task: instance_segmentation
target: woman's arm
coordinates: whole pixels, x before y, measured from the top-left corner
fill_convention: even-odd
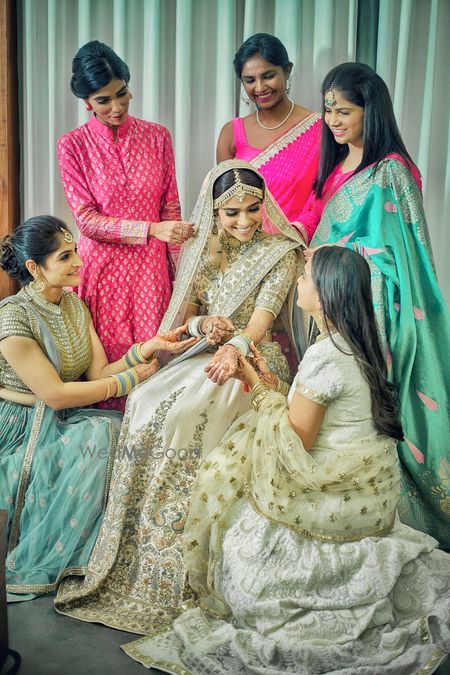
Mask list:
[[[84,172],[72,147],[70,139],[63,136],[58,142],[58,162],[63,185],[68,203],[80,232],[85,236],[96,241],[112,243],[123,243],[135,245],[146,245],[150,235],[169,243],[180,244],[190,237],[194,233],[190,223],[173,219],[157,223],[153,223],[149,221],[129,220],[119,217],[102,215],[89,189]],[[180,226],[184,232],[180,235]]]
[[[315,402],[305,397],[298,392],[295,392],[292,399],[288,412],[288,416],[292,426],[302,442],[305,450],[309,451],[313,445],[322,423],[326,407]],[[241,357],[239,367],[239,379],[244,382],[251,388],[255,387],[256,385],[263,384],[257,372],[249,362]]]
[[[234,137],[232,123],[231,121],[225,124],[220,133],[217,144],[216,154],[217,164],[228,159],[232,159],[235,157],[236,151],[234,144]]]
[[[107,385],[104,381],[64,383],[51,363],[35,340],[24,337],[12,336],[0,341],[0,351],[21,380],[39,400],[43,400],[48,406],[56,410],[72,407],[83,406],[93,404],[105,399],[107,392]],[[113,383],[110,388],[111,393],[115,393]]]
[[[288,415],[293,428],[301,440],[306,451],[308,451],[312,448],[317,435],[320,429],[326,409],[326,407],[315,402],[305,397],[299,393],[295,391],[290,405]]]

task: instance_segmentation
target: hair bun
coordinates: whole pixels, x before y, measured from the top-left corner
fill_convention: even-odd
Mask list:
[[[16,278],[20,278],[21,270],[19,262],[12,241],[11,235],[5,235],[0,243],[0,267],[11,277]]]

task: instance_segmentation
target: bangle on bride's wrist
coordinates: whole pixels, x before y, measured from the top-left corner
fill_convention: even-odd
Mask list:
[[[206,317],[201,315],[199,316],[195,316],[189,319],[187,323],[187,330],[190,336],[195,337],[205,337],[205,333],[201,331],[200,325]]]
[[[251,341],[250,337],[245,334],[241,333],[236,335],[232,338],[225,344],[232,345],[236,348],[246,357],[251,353],[250,343]]]
[[[119,373],[111,376],[117,386],[117,390],[113,397],[121,397],[129,394],[133,387],[135,387],[139,382],[139,376],[135,368],[131,368]]]

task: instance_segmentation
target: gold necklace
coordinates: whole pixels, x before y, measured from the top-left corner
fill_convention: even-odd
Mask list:
[[[254,233],[249,241],[241,242],[237,238],[227,236],[224,231],[221,232],[219,238],[219,244],[220,248],[225,254],[228,266],[230,266],[240,258],[245,253],[252,248],[257,243],[259,243],[261,230],[257,229]]]
[[[270,127],[266,126],[260,122],[259,115],[259,109],[257,109],[256,114],[257,124],[258,122],[259,126],[266,130],[274,130],[280,127],[288,120],[291,115],[293,111],[295,106],[294,101],[291,101],[291,107],[288,113],[284,119],[278,124],[274,126]]]

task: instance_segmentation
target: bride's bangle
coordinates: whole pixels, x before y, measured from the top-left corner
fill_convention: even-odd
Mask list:
[[[204,337],[205,333],[200,328],[202,322],[206,317],[202,315],[198,316],[195,316],[189,319],[187,323],[187,330],[190,336],[195,337]]]
[[[245,334],[237,334],[226,343],[228,345],[232,345],[235,347],[246,357],[250,354],[251,350],[250,345],[251,339]]]

